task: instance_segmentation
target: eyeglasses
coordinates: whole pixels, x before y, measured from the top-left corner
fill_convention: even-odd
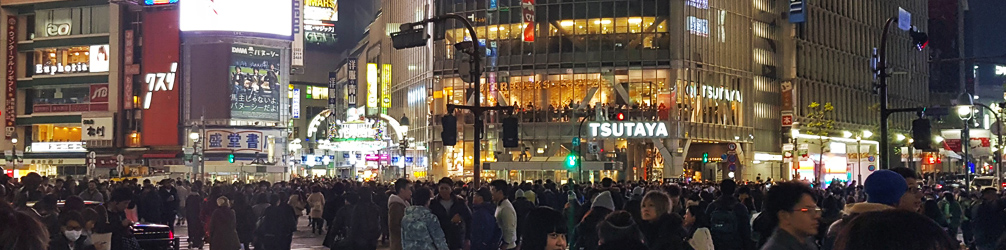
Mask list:
[[[794,212],[801,212],[808,213],[812,212],[816,214],[821,214],[823,210],[819,207],[816,207],[812,208],[802,208],[794,210],[791,211]]]

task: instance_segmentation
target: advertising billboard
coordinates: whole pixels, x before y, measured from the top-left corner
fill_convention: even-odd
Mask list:
[[[293,0],[187,0],[180,2],[180,29],[184,32],[216,32],[233,33],[239,35],[263,36],[288,39],[292,39],[293,11]]]
[[[90,46],[89,51],[89,64],[90,72],[105,72],[109,71],[109,45],[105,44],[106,45],[94,45]]]
[[[279,137],[279,131],[273,130],[227,129],[206,129],[204,138],[207,138],[204,147],[204,152],[218,152],[241,153],[263,153],[267,152],[268,146],[268,137]]]
[[[337,40],[335,32],[336,32],[335,23],[338,19],[338,4],[337,0],[304,0],[304,10],[303,14],[304,32],[305,41],[312,44],[327,45],[334,45]]]
[[[279,96],[281,89],[280,69],[281,49],[241,45],[231,45],[231,66],[229,67],[231,92],[231,118],[258,119],[279,120]]]
[[[176,88],[178,81],[179,44],[178,10],[164,10],[146,9],[143,25],[143,38],[141,69],[142,83],[138,85],[139,93],[129,93],[129,95],[137,94],[142,100],[143,115],[142,126],[143,135],[141,139],[144,146],[164,146],[179,145],[179,116],[180,88]]]
[[[5,84],[6,90],[6,96],[4,112],[5,122],[5,139],[10,140],[15,132],[16,112],[16,93],[17,85],[16,81],[17,43],[16,35],[17,33],[17,16],[13,15],[7,15],[6,44],[6,50],[7,54],[6,61],[6,80]]]

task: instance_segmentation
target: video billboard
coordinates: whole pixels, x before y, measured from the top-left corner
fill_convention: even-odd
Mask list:
[[[187,0],[180,2],[180,30],[186,32],[233,32],[239,35],[246,33],[292,39],[293,15],[293,0]]]
[[[281,89],[280,69],[281,49],[242,45],[231,45],[231,66],[229,67],[231,92],[231,118],[246,119],[256,119],[279,120],[279,100]]]

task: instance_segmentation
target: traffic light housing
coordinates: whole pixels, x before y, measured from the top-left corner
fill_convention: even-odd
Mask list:
[[[709,162],[709,156],[708,152],[704,152],[702,155],[702,164],[710,163]]]
[[[577,154],[575,151],[572,151],[567,155],[566,160],[566,166],[569,168],[573,168],[577,167],[578,160],[577,159]]]
[[[228,162],[230,163],[234,163],[235,161],[235,155],[233,154],[229,154],[227,158]]]
[[[624,121],[625,119],[625,114],[621,112],[619,112],[618,114],[617,112],[616,119],[619,121]]]
[[[392,43],[393,47],[397,49],[401,49],[425,46],[429,38],[424,26],[420,26],[414,23],[408,23],[400,25],[400,31],[391,33]]]
[[[444,146],[453,146],[457,144],[457,118],[451,114],[447,114],[441,118],[442,128],[441,137]]]
[[[914,141],[912,146],[918,149],[923,150],[930,150],[932,142],[931,127],[930,121],[927,119],[921,118],[913,121],[912,126],[912,137]]]
[[[519,146],[519,137],[518,133],[519,125],[518,118],[511,116],[502,119],[502,141],[503,147],[511,148]]]

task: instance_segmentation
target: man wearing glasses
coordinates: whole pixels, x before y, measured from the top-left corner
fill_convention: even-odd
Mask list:
[[[817,234],[821,212],[821,208],[817,207],[812,191],[809,186],[798,182],[783,182],[774,186],[768,191],[765,203],[767,215],[776,217],[778,224],[772,235],[761,249],[766,250],[775,250],[779,249],[792,250],[818,250],[813,237]]]

